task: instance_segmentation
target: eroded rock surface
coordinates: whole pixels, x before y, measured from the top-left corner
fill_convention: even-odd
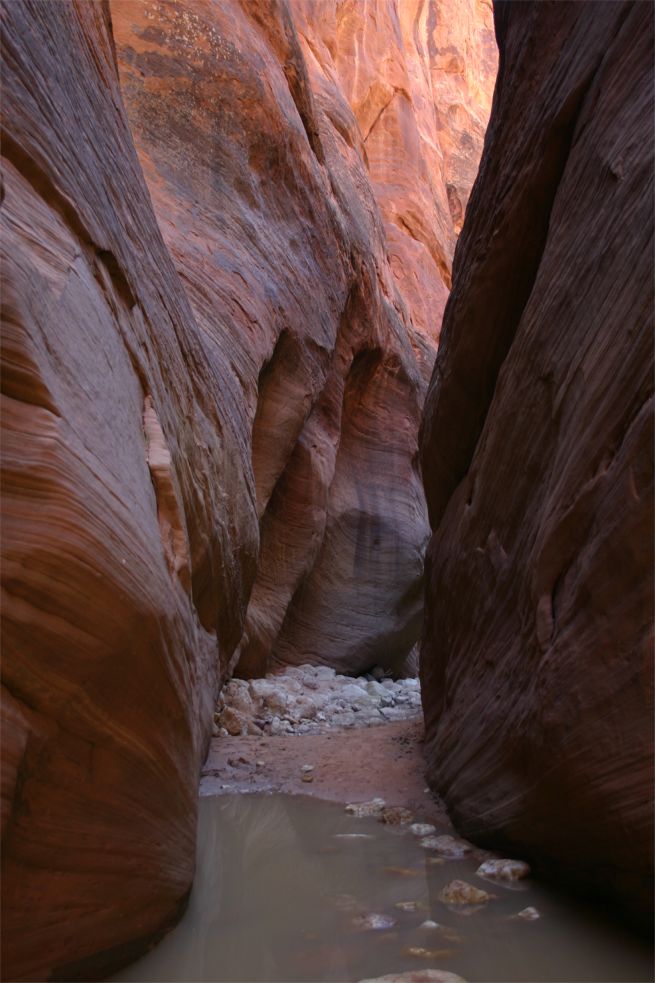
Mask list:
[[[197,779],[207,742],[218,681],[240,636],[255,559],[258,531],[241,504],[248,497],[247,466],[232,419],[215,394],[222,384],[157,227],[123,110],[106,7],[95,4],[14,3],[3,7],[3,229],[2,463],[3,525],[2,789],[3,847],[2,888],[3,979],[45,979],[55,970],[67,979],[90,979],[177,917],[193,876]],[[231,483],[221,481],[231,460]]]
[[[488,8],[471,6],[458,24],[461,52],[470,45],[470,58],[444,68],[442,48],[448,7],[432,3],[175,3],[120,0],[111,5],[124,94],[138,150],[160,224],[213,357],[222,367],[222,398],[251,455],[260,541],[258,570],[238,657],[238,675],[258,675],[274,664],[324,663],[342,672],[363,672],[377,664],[398,669],[416,641],[420,625],[422,561],[428,530],[416,464],[416,434],[447,287],[457,227],[449,206],[447,187],[454,182],[467,194],[477,165],[494,66]],[[445,123],[450,111],[471,120],[466,135]]]
[[[349,65],[347,5],[259,3],[45,3],[28,1],[3,6],[3,567],[4,615],[2,712],[3,972],[7,978],[91,978],[126,960],[177,916],[192,881],[197,780],[218,687],[235,665],[247,676],[274,662],[326,662],[353,673],[380,663],[398,668],[416,640],[421,614],[421,561],[428,531],[417,465],[417,426],[434,350],[433,330],[389,254],[380,166],[370,170],[360,120],[348,100],[337,62]],[[437,254],[449,266],[457,223],[444,208],[443,177],[413,160],[427,153],[423,137],[397,149],[397,173],[422,173],[415,195],[438,194],[439,245],[421,246],[421,283]],[[432,4],[412,6],[423,19],[416,37],[434,40]],[[377,53],[370,36],[362,48],[371,80]],[[402,52],[406,27],[389,46]]]
[[[455,259],[453,285],[425,414],[421,452],[433,534],[428,556],[427,618],[421,659],[430,784],[445,796],[457,827],[470,838],[510,845],[577,885],[612,893],[643,915],[652,905],[652,854],[653,388],[652,198],[653,182],[652,5],[619,3],[553,4],[498,4],[495,17],[502,60],[485,150]]]

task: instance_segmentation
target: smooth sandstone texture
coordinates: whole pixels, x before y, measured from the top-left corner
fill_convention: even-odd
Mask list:
[[[453,161],[460,134],[441,140],[434,99],[440,75],[436,23],[446,18],[448,7],[422,3],[208,3],[177,3],[116,0],[111,6],[124,96],[142,165],[162,231],[210,350],[225,369],[221,398],[250,446],[260,537],[258,568],[235,670],[241,676],[259,675],[272,665],[316,663],[353,673],[379,665],[399,671],[417,639],[422,613],[422,565],[428,530],[417,464],[416,434],[450,271],[456,228],[448,203],[447,182],[457,180],[468,191],[480,151],[493,70],[489,8],[469,6],[460,44],[469,38],[478,60],[458,73],[460,88],[444,100],[443,112],[459,100],[474,124],[462,160]],[[412,226],[412,214],[425,224],[424,243]]]
[[[242,674],[260,673],[270,662],[328,662],[350,672],[381,662],[399,666],[416,639],[421,613],[421,565],[428,530],[417,466],[417,428],[435,342],[392,272],[379,192],[369,170],[360,125],[343,91],[337,68],[337,5],[266,4],[26,2],[3,5],[3,428],[2,897],[3,977],[13,979],[92,979],[135,954],[176,919],[192,880],[197,784],[218,687],[238,661]],[[441,250],[450,263],[455,227],[443,213]],[[398,173],[412,161],[398,150]]]
[[[424,417],[421,454],[433,534],[428,554],[426,616],[421,675],[426,724],[429,783],[444,795],[457,828],[470,838],[510,847],[579,887],[613,895],[645,918],[652,904],[652,874],[653,376],[653,90],[653,9],[649,4],[538,2],[496,5],[500,68],[484,153],[455,259],[453,285]]]
[[[185,899],[193,873],[197,783],[218,683],[239,638],[256,561],[257,531],[249,496],[247,445],[220,400],[221,379],[158,230],[122,107],[107,11],[101,4],[11,3],[3,6],[3,206],[2,484],[3,488],[2,818],[3,838],[2,895],[3,979],[45,979],[50,974],[87,980],[128,955],[131,946],[169,924]]]

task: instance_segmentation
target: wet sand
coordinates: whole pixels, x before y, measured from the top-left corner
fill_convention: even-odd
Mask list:
[[[422,821],[448,824],[444,806],[426,788],[424,775],[422,718],[418,715],[410,719],[358,729],[335,730],[325,734],[309,734],[268,737],[247,736],[213,738],[202,775],[200,795],[209,795],[264,791],[305,795],[338,802],[363,802],[379,796],[390,805],[407,807]],[[311,781],[304,780],[303,765],[312,765]]]

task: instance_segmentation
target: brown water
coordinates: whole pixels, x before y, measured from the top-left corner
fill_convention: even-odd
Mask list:
[[[648,946],[581,905],[574,904],[531,881],[511,888],[484,882],[475,875],[476,861],[460,860],[431,865],[417,838],[402,829],[348,816],[341,805],[303,797],[257,794],[201,798],[197,876],[187,913],[179,926],[145,957],[113,978],[125,981],[250,981],[355,981],[388,973],[432,967],[457,973],[470,983],[568,983],[651,982],[653,970]],[[437,899],[442,887],[459,877],[498,896],[468,915],[458,914]],[[389,929],[364,930],[360,916],[373,913],[396,921]],[[543,917],[533,922],[516,921],[510,917],[529,905],[536,906]],[[411,948],[439,951],[427,957],[406,952]],[[419,928],[427,918],[439,923],[440,929]],[[397,902],[418,902],[413,910],[398,909]],[[339,834],[367,834],[353,839]]]

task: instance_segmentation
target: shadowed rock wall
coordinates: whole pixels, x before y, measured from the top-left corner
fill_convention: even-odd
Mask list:
[[[522,852],[581,886],[615,894],[643,916],[652,905],[653,345],[653,7],[647,3],[498,3],[495,14],[501,64],[484,152],[456,256],[441,345],[425,408],[421,454],[433,534],[428,554],[426,619],[421,668],[430,784],[445,796],[458,827],[467,835]]]
[[[387,252],[385,226],[358,119],[341,90],[332,26],[340,23],[336,5],[237,3],[47,3],[26,1],[3,5],[3,426],[2,899],[3,975],[12,979],[91,979],[131,956],[173,921],[185,903],[193,872],[197,781],[219,684],[238,662],[242,673],[260,672],[272,660],[329,662],[352,673],[375,662],[401,663],[419,631],[422,555],[428,531],[417,462],[417,428],[436,337],[399,290]],[[449,265],[456,225],[443,212],[439,253]],[[430,187],[441,187],[439,170],[429,172]]]

